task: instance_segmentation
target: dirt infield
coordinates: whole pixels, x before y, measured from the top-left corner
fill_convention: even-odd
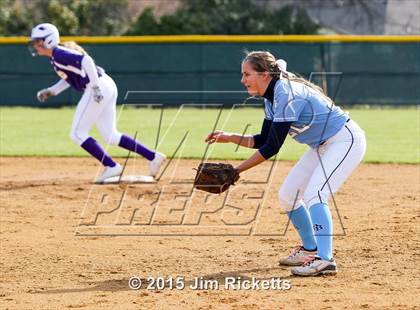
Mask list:
[[[190,196],[191,180],[198,161],[186,160],[171,163],[157,184],[93,186],[91,182],[98,171],[96,161],[86,158],[1,158],[0,163],[1,215],[1,272],[0,309],[103,309],[168,309],[173,308],[196,309],[293,309],[385,309],[420,308],[419,258],[420,252],[419,221],[420,165],[362,164],[335,197],[337,209],[331,204],[334,219],[335,251],[339,272],[336,276],[309,278],[291,277],[289,268],[277,266],[277,259],[297,244],[297,236],[288,223],[277,202],[277,189],[294,163],[279,162],[266,182],[271,163],[264,163],[261,169],[245,172],[240,182],[227,197],[206,197],[200,193]],[[228,277],[245,280],[270,280],[275,277],[291,283],[291,289],[234,289],[223,284]],[[196,277],[215,281],[221,285],[216,289],[196,290],[189,287]],[[148,277],[163,277],[167,280],[165,289],[147,289]],[[136,160],[127,167],[126,173],[146,172],[146,161]],[[184,277],[185,289],[169,289],[170,277]],[[145,282],[140,290],[131,290],[128,285],[128,278],[137,276]]]

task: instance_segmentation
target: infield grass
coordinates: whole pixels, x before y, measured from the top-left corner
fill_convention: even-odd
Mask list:
[[[259,132],[264,113],[262,108],[244,108],[220,110],[213,108],[167,108],[163,110],[143,107],[119,106],[117,113],[117,126],[119,130],[132,136],[137,133],[137,139],[154,149],[157,145],[159,150],[170,156],[189,158],[201,158],[206,151],[205,137],[214,128],[241,133],[255,133]],[[1,107],[0,112],[0,156],[86,156],[85,152],[71,141],[69,134],[74,108],[44,109],[16,107],[17,108]],[[364,162],[420,163],[420,110],[416,108],[398,109],[349,109],[350,115],[367,132],[368,148]],[[255,151],[231,144],[213,144],[207,151],[212,159],[245,159]],[[297,160],[307,148],[288,137],[278,158],[288,160]],[[110,146],[108,150],[112,156],[126,156],[128,152],[115,146]],[[103,141],[95,127],[91,135],[101,142]],[[158,142],[157,138],[160,118],[162,114],[162,119]]]

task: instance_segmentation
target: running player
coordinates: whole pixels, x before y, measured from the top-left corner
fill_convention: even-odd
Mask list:
[[[238,134],[216,131],[208,135],[206,142],[210,143],[219,142],[224,143],[231,142],[247,147],[259,149],[252,156],[237,167],[238,172],[243,172],[261,163],[278,153],[287,135],[291,135],[295,140],[310,147],[288,174],[279,191],[279,200],[299,234],[302,244],[293,250],[291,254],[280,259],[280,264],[293,266],[292,273],[296,275],[309,276],[324,274],[336,274],[337,268],[332,251],[332,238],[333,230],[332,219],[328,204],[331,193],[335,193],[363,159],[366,149],[366,142],[363,130],[326,96],[319,87],[287,71],[284,61],[278,63],[271,53],[263,51],[255,51],[247,54],[242,63],[242,82],[251,96],[264,96],[265,106],[265,116],[260,134],[244,136]]]
[[[108,178],[122,174],[122,167],[109,156],[97,141],[89,135],[90,128],[95,124],[105,141],[110,144],[117,145],[125,149],[135,152],[149,160],[149,174],[154,177],[165,160],[166,156],[149,148],[130,137],[117,131],[116,126],[116,110],[117,88],[114,82],[105,72],[103,68],[96,66],[92,58],[80,46],[73,42],[60,43],[59,32],[53,24],[43,23],[32,28],[30,46],[33,55],[48,56],[55,71],[61,79],[51,87],[41,90],[37,94],[38,101],[43,102],[51,96],[55,96],[59,94],[70,86],[83,93],[75,112],[70,135],[73,141],[102,163],[104,170],[101,175],[97,178],[96,182],[101,183]]]

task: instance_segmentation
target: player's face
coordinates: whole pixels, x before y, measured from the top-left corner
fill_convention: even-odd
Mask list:
[[[31,42],[32,46],[35,50],[38,55],[43,56],[48,56],[49,54],[49,49],[44,48],[43,44],[43,40],[41,39],[36,39]]]
[[[242,63],[242,76],[241,83],[246,87],[248,92],[252,97],[257,95],[262,96],[264,93],[270,80],[268,74],[255,71],[250,63],[246,61]]]

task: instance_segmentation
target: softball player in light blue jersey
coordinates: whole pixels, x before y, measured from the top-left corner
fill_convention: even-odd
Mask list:
[[[247,54],[242,63],[242,82],[251,96],[262,96],[265,100],[265,116],[260,134],[244,136],[238,134],[216,131],[208,135],[205,142],[212,143],[216,142],[223,143],[231,142],[247,147],[259,149],[252,156],[237,167],[238,172],[243,172],[261,163],[278,153],[288,133],[297,141],[310,147],[288,174],[279,191],[280,202],[300,236],[302,244],[293,250],[290,255],[281,258],[279,264],[293,266],[291,272],[296,275],[309,276],[324,274],[335,274],[338,270],[332,254],[332,243],[333,225],[328,203],[331,193],[335,193],[363,159],[366,149],[366,141],[364,131],[327,97],[319,87],[287,71],[284,60],[277,61],[271,53],[263,51],[255,51]]]
[[[30,48],[33,56],[38,55],[50,57],[50,62],[60,79],[55,85],[37,92],[37,98],[41,103],[51,97],[59,94],[70,86],[83,93],[75,112],[70,135],[73,141],[102,163],[104,167],[103,173],[97,178],[96,182],[101,183],[112,176],[119,176],[122,172],[122,167],[109,156],[97,141],[89,135],[90,128],[95,124],[105,141],[110,144],[117,145],[128,150],[135,152],[149,160],[149,175],[155,176],[165,159],[165,155],[154,151],[130,137],[117,131],[116,126],[116,112],[117,88],[114,82],[105,72],[103,68],[96,66],[92,58],[79,46],[73,42],[60,43],[59,32],[53,24],[43,23],[33,28],[31,34]]]

